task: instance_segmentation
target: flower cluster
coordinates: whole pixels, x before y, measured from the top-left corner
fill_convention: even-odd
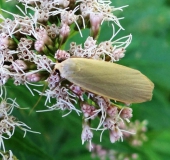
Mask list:
[[[1,94],[0,111],[0,147],[5,153],[5,148],[4,141],[2,140],[6,139],[10,139],[14,133],[14,132],[16,128],[17,127],[25,132],[24,134],[24,138],[25,136],[27,131],[31,132],[38,133],[38,132],[31,131],[31,128],[24,123],[18,120],[17,119],[16,117],[12,115],[14,108],[20,108],[18,104],[16,102],[14,98],[14,100],[10,98],[9,98],[4,97],[3,99]],[[5,160],[7,160],[4,157],[8,157],[8,153],[7,155],[2,155],[4,154],[0,152],[4,159]],[[12,160],[12,155],[13,155],[11,151],[9,151],[9,158],[10,156]],[[2,93],[2,88],[1,91]]]
[[[111,0],[62,0],[18,0],[25,8],[23,11],[19,6],[15,6],[20,10],[21,15],[11,13],[2,9],[2,11],[14,16],[12,20],[4,17],[0,15],[1,22],[0,25],[0,82],[1,94],[4,94],[2,88],[7,83],[9,79],[13,79],[13,84],[17,86],[25,85],[33,96],[35,91],[41,95],[47,97],[44,105],[48,108],[39,112],[47,111],[60,110],[66,111],[65,116],[75,110],[78,115],[82,114],[83,118],[82,131],[81,139],[83,144],[86,140],[90,142],[90,150],[94,147],[91,143],[93,136],[93,131],[101,130],[101,137],[104,130],[108,130],[110,134],[110,141],[113,143],[123,138],[124,133],[136,133],[124,130],[126,122],[130,122],[130,118],[132,117],[132,109],[125,104],[122,107],[114,103],[108,98],[91,93],[61,77],[59,72],[54,71],[54,65],[72,57],[90,58],[100,60],[113,62],[118,61],[125,56],[126,49],[131,42],[132,36],[130,35],[117,39],[115,39],[116,35],[124,28],[119,24],[119,19],[112,13],[117,10],[122,10],[123,7],[116,8],[111,5]],[[14,129],[17,126],[26,132],[28,128],[25,124],[18,121],[11,114],[14,107],[18,107],[17,103],[13,100],[8,98],[4,100],[1,95],[0,109],[1,122],[0,131],[1,137],[0,141],[2,145],[2,149],[4,149],[3,138],[4,132],[9,138],[13,135]],[[101,26],[105,21],[112,22],[113,34],[109,40],[99,43],[97,39],[100,32]],[[70,47],[66,50],[65,45],[71,36],[78,33],[83,37],[82,29],[89,29],[90,33],[84,43],[71,42]],[[36,89],[32,90],[28,85],[45,85],[49,86],[43,93]],[[99,125],[95,128],[91,128],[92,121],[97,118],[99,119]],[[120,27],[116,33],[114,25]],[[51,99],[55,100],[54,104],[51,103]]]
[[[132,135],[126,132],[124,135],[126,140],[127,139],[130,143],[131,145],[136,146],[141,146],[143,143],[144,142],[148,140],[148,139],[145,133],[146,133],[147,129],[147,124],[149,123],[145,120],[141,122],[138,120],[134,121],[136,122],[132,122],[127,125],[126,124],[126,129],[128,129],[128,131],[133,132],[135,131],[137,133],[133,136],[130,136]]]
[[[121,128],[125,129],[131,132],[136,132],[135,136],[127,132],[123,132],[125,133],[123,134],[126,140],[129,141],[132,146],[141,146],[143,142],[147,140],[147,138],[145,134],[146,131],[147,121],[145,120],[141,122],[140,123],[137,119],[133,124],[133,122],[129,123],[127,122],[123,124],[123,122]],[[123,160],[121,159],[129,160],[133,160],[138,159],[139,155],[136,153],[130,154],[126,153],[122,153],[119,151],[114,150],[112,149],[108,149],[98,144],[94,144],[93,142],[93,147],[91,151],[92,158],[98,157],[101,160],[109,159],[112,160]],[[125,113],[124,116],[126,115]],[[125,110],[124,112],[126,112]]]
[[[105,148],[100,145],[96,144],[93,144],[94,147],[93,148],[91,156],[95,159],[96,157],[101,160],[107,160],[105,159],[112,160],[137,160],[139,156],[137,153],[128,154],[126,153],[119,153],[119,152],[112,149],[110,150]]]

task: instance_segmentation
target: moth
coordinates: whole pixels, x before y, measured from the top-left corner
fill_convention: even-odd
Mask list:
[[[139,71],[125,66],[109,62],[91,59],[81,58],[68,58],[60,63],[56,63],[55,67],[56,68],[54,69],[59,71],[61,77],[66,79],[71,82],[79,86],[85,90],[86,90],[101,96],[118,101],[126,103],[139,103],[151,100],[153,91],[154,85],[148,78]]]

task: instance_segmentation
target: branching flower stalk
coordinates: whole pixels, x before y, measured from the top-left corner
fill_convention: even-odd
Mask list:
[[[132,109],[126,104],[119,105],[107,98],[91,93],[61,77],[59,73],[53,70],[55,63],[59,63],[69,58],[75,57],[88,58],[106,61],[114,62],[118,61],[125,56],[125,52],[132,39],[132,35],[131,34],[122,38],[116,39],[117,35],[123,28],[118,21],[123,18],[118,18],[114,15],[114,11],[118,10],[122,11],[125,6],[117,8],[111,5],[111,1],[97,0],[33,0],[17,0],[24,6],[24,10],[17,6],[21,13],[20,15],[1,9],[2,12],[5,12],[13,16],[13,19],[6,18],[0,15],[1,22],[0,25],[0,83],[1,93],[0,114],[1,120],[0,131],[0,139],[1,149],[5,151],[3,139],[10,138],[13,134],[16,126],[25,131],[30,131],[30,128],[22,122],[16,120],[16,118],[11,115],[13,108],[19,108],[18,104],[13,100],[9,98],[3,98],[4,92],[2,88],[7,83],[9,79],[13,79],[13,84],[19,87],[21,85],[25,85],[32,95],[37,92],[42,96],[47,97],[44,105],[48,108],[38,112],[59,110],[66,111],[65,116],[74,111],[79,115],[83,115],[82,133],[81,137],[83,145],[86,140],[90,143],[89,151],[93,148],[92,141],[94,131],[102,131],[101,136],[105,130],[108,130],[110,134],[110,141],[113,143],[120,139],[123,140],[123,135],[129,133],[134,134],[135,132],[129,132],[124,129],[126,122],[130,122],[130,118],[132,117]],[[113,34],[108,41],[98,42],[98,37],[101,27],[104,22],[109,22],[113,25],[111,31]],[[89,29],[90,33],[84,43],[72,42],[67,50],[65,47],[72,35],[78,34],[82,37],[84,36],[82,31],[86,28]],[[48,86],[44,92],[42,92],[36,89],[32,90],[29,86],[31,85],[35,86],[44,85]],[[92,129],[91,125],[96,118],[100,119],[97,127]],[[56,103],[51,103],[51,99],[55,99]],[[115,25],[119,28],[117,32],[115,30]],[[4,137],[4,132],[8,136]]]
[[[19,105],[16,102],[14,98],[14,100],[10,98],[6,98],[6,90],[3,92],[5,96],[4,98],[2,98],[2,94],[1,95],[0,110],[0,149],[2,149],[4,153],[6,152],[5,150],[4,139],[9,139],[13,136],[14,132],[17,127],[22,130],[24,131],[24,137],[25,137],[27,132],[39,133],[40,132],[31,131],[31,128],[24,123],[20,121],[15,117],[12,114],[14,108],[18,108],[20,109]],[[12,160],[13,153],[12,155],[12,151],[9,151],[9,155],[5,155],[1,152],[0,151],[1,156],[2,154],[3,160],[7,160],[3,157],[9,156]],[[1,93],[3,90],[1,86]]]

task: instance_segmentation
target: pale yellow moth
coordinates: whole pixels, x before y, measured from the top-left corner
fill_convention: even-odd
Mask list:
[[[83,58],[70,58],[60,63],[56,63],[55,68],[55,69],[59,71],[61,76],[62,77],[77,85],[86,90],[101,96],[118,101],[126,103],[139,103],[151,100],[152,96],[152,92],[154,87],[154,84],[144,75],[139,71],[134,69],[129,68],[124,66],[109,62]]]

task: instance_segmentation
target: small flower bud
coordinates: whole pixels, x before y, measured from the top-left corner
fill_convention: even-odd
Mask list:
[[[86,122],[84,125],[83,123],[83,128],[81,136],[82,142],[83,145],[85,141],[90,141],[90,143],[93,137],[93,134],[91,130],[90,131],[90,127]]]
[[[114,143],[122,137],[123,135],[119,128],[118,127],[114,127],[114,129],[112,130],[110,130],[110,139],[111,143]]]
[[[47,80],[49,88],[55,88],[59,83],[61,79],[58,73],[57,72],[53,72],[49,77]]]
[[[26,80],[29,82],[37,82],[41,80],[41,77],[39,73],[34,73],[26,76]]]
[[[8,34],[2,33],[0,35],[0,50],[7,49],[8,47],[9,41],[9,37],[6,35]]]
[[[58,61],[62,61],[66,59],[70,58],[70,54],[67,52],[63,50],[57,50],[56,54],[55,52],[55,56],[54,59],[55,57]]]
[[[9,75],[4,73],[0,73],[0,87],[6,83],[10,77]]]
[[[39,9],[36,16],[37,16],[37,21],[42,23],[48,21],[49,17],[49,13],[48,10],[42,9],[44,10],[40,9]]]
[[[95,113],[94,111],[96,110],[94,106],[86,105],[88,104],[83,104],[81,108],[82,111],[85,118],[90,117],[92,118],[90,119],[94,119],[96,116],[97,115],[93,116]]]
[[[36,42],[35,40],[34,48],[35,46],[35,50],[39,51],[37,52],[42,52],[44,50],[45,44],[43,40],[37,40]]]
[[[11,65],[11,70],[17,70],[18,71],[23,70],[27,70],[28,68],[27,64],[22,60],[15,60],[15,65],[14,63],[12,64]]]
[[[66,24],[62,24],[62,25],[59,32],[60,32],[60,38],[63,40],[65,40],[68,36],[70,33],[70,27]]]
[[[76,95],[81,96],[83,95],[84,91],[78,86],[73,84],[73,85],[70,86],[70,88]]]
[[[39,27],[41,28],[37,28],[36,31],[37,36],[37,40],[42,41],[44,44],[49,45],[53,44],[53,43],[49,36],[48,37],[48,33],[46,29],[41,26]]]
[[[93,39],[93,37],[88,37],[85,42],[84,45],[84,47],[85,49],[94,48],[96,44],[96,40]]]
[[[65,8],[68,7],[68,6],[70,2],[70,0],[59,0],[57,1],[59,5]]]
[[[114,121],[109,117],[107,117],[104,122],[103,125],[104,128],[111,129],[114,127]]]
[[[112,105],[108,107],[107,110],[107,114],[111,117],[117,116],[118,112],[118,110],[116,106],[112,106]]]
[[[124,52],[127,51],[123,48],[118,48],[116,49],[112,51],[114,52],[112,52],[115,60],[118,61],[125,56]]]
[[[40,73],[35,73],[27,75],[26,76],[26,80],[29,82],[38,82],[43,80],[47,78],[48,76],[49,75],[45,73],[47,72],[38,72]]]
[[[90,13],[90,17],[91,29],[91,33],[94,39],[95,38],[96,38],[100,29],[100,26],[103,19],[103,14],[101,13],[92,13],[94,12]]]
[[[50,37],[50,38],[54,39],[55,38],[59,35],[59,28],[55,25],[57,24],[53,24],[51,25],[49,27],[49,24],[46,28],[47,32]]]
[[[133,116],[132,113],[133,110],[131,108],[127,107],[125,108],[121,111],[120,117],[121,115],[121,118],[125,119],[129,119]]]

